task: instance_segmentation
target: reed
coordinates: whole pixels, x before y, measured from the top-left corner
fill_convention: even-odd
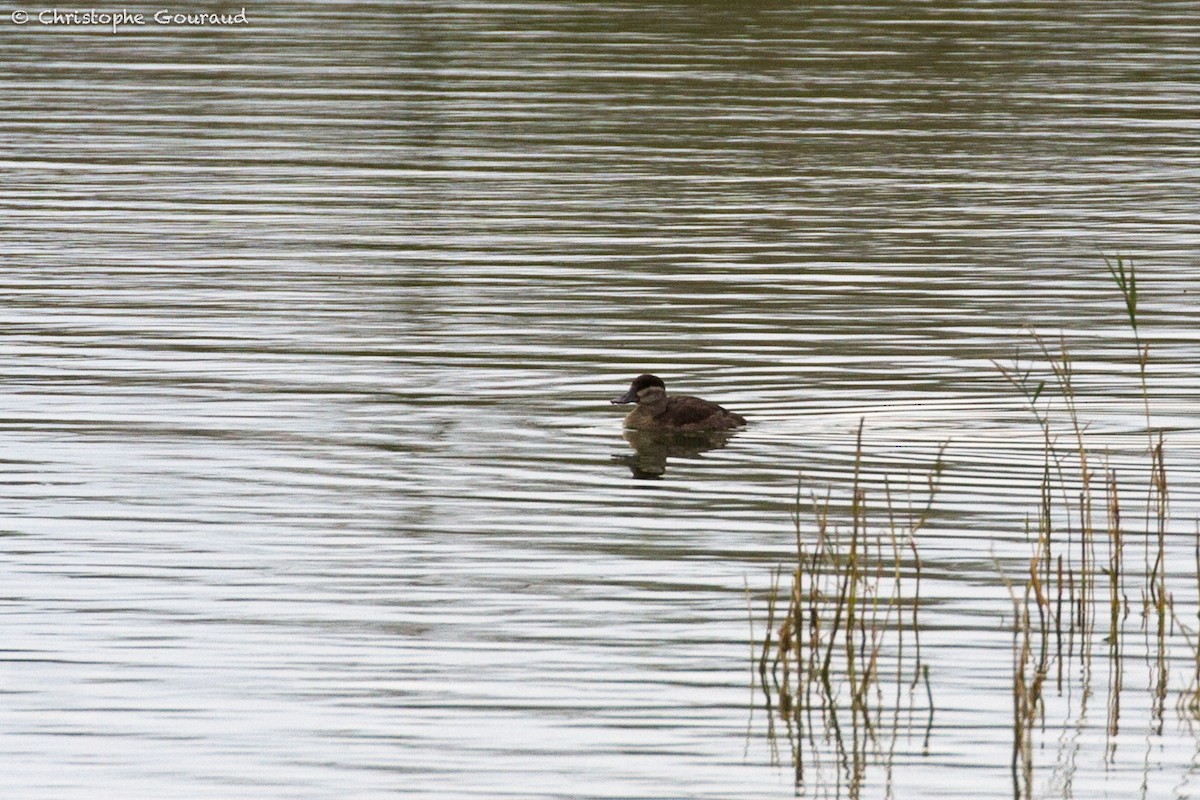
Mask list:
[[[1088,728],[1094,669],[1105,674],[1104,763],[1115,764],[1124,726],[1122,711],[1127,704],[1127,662],[1146,664],[1148,707],[1147,745],[1165,730],[1167,699],[1171,696],[1173,655],[1189,655],[1186,683],[1176,694],[1180,720],[1200,729],[1200,524],[1196,527],[1191,564],[1185,569],[1170,561],[1172,530],[1165,433],[1153,427],[1149,377],[1151,346],[1143,337],[1138,278],[1133,263],[1121,258],[1105,262],[1122,300],[1132,335],[1145,429],[1145,449],[1123,450],[1125,465],[1092,434],[1075,361],[1064,335],[1053,339],[1031,330],[1032,361],[994,366],[1024,401],[1040,433],[1041,454],[1036,470],[1037,500],[1025,522],[1029,557],[995,563],[1012,605],[1012,777],[1014,798],[1033,797],[1036,757],[1046,749],[1047,707],[1066,704],[1069,717],[1059,730],[1084,731]],[[856,432],[850,483],[837,497],[831,489],[806,495],[798,478],[792,517],[796,542],[795,563],[775,573],[757,668],[769,705],[775,703],[791,744],[797,790],[819,784],[824,770],[837,769],[837,784],[856,798],[868,763],[881,764],[890,773],[898,732],[916,729],[918,713],[924,711],[925,749],[934,726],[934,692],[921,647],[922,560],[917,535],[928,523],[941,485],[945,444],[938,451],[920,492],[909,487],[907,509],[901,509],[891,478],[882,478],[882,498],[870,496],[867,486],[862,422]],[[1074,755],[1060,759],[1069,772],[1056,780],[1069,787]],[[1139,540],[1143,558],[1130,557]],[[1146,499],[1140,510],[1130,497]]]
[[[802,479],[798,479],[792,519],[796,535],[796,560],[790,571],[791,585],[786,590],[778,584],[783,572],[777,572],[767,607],[767,629],[757,661],[758,673],[770,708],[784,721],[791,746],[797,790],[813,782],[812,775],[836,768],[838,783],[856,797],[869,763],[890,764],[898,732],[912,728],[905,715],[924,702],[925,746],[933,723],[934,705],[928,667],[921,660],[919,629],[921,565],[915,534],[929,522],[941,479],[945,445],[939,449],[925,479],[923,504],[907,510],[898,509],[891,479],[884,481],[882,503],[873,502],[864,483],[863,424],[856,432],[850,488],[844,505],[836,505],[831,490],[804,498]],[[787,596],[786,611],[779,598]]]
[[[1027,575],[1017,587],[1004,577],[1013,605],[1013,779],[1015,797],[1031,797],[1035,732],[1045,726],[1044,678],[1057,666],[1061,691],[1063,633],[1067,633],[1067,658],[1073,658],[1076,641],[1084,699],[1091,695],[1092,643],[1106,644],[1107,700],[1105,761],[1113,764],[1120,739],[1127,648],[1131,643],[1125,620],[1139,611],[1149,674],[1149,733],[1157,737],[1164,732],[1166,702],[1171,686],[1170,654],[1182,644],[1191,655],[1192,674],[1176,705],[1192,722],[1200,718],[1200,579],[1200,542],[1196,543],[1191,575],[1197,604],[1196,628],[1176,610],[1171,578],[1167,568],[1170,507],[1164,431],[1154,429],[1148,376],[1151,348],[1142,335],[1137,274],[1132,262],[1118,258],[1105,262],[1122,299],[1132,335],[1147,445],[1143,466],[1119,477],[1109,455],[1092,442],[1081,412],[1073,359],[1063,338],[1055,344],[1035,331],[1030,334],[1041,364],[1040,375],[1029,367],[996,365],[1004,379],[1020,393],[1042,433],[1043,455],[1036,521],[1027,525],[1033,546]],[[1131,491],[1145,494],[1143,513],[1128,513],[1121,499]],[[1126,558],[1131,537],[1143,539],[1142,564]],[[1052,596],[1057,598],[1052,633],[1046,622]],[[1096,611],[1107,608],[1106,624],[1097,631]],[[1075,726],[1082,730],[1087,711],[1083,702]],[[1069,611],[1064,625],[1062,607],[1065,594]],[[1059,645],[1052,651],[1048,646],[1051,633]]]

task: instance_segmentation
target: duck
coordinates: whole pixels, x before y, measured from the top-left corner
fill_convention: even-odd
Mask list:
[[[710,401],[686,395],[667,396],[665,382],[657,376],[643,373],[633,380],[627,393],[611,400],[612,404],[624,404],[637,403],[637,407],[624,419],[624,427],[635,430],[666,433],[689,433],[727,430],[747,425],[745,418]]]

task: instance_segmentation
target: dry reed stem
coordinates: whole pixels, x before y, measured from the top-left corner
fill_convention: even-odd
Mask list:
[[[778,713],[786,719],[789,736],[793,736],[797,786],[806,778],[823,748],[815,737],[822,723],[813,726],[813,711],[820,712],[825,730],[819,741],[833,751],[834,760],[851,791],[862,783],[868,764],[891,759],[901,727],[901,710],[906,691],[911,704],[918,684],[923,680],[928,711],[925,739],[927,749],[933,721],[933,693],[928,667],[921,662],[918,625],[921,561],[915,535],[932,517],[934,495],[939,491],[946,444],[941,446],[925,484],[929,494],[915,510],[910,497],[907,521],[899,521],[889,480],[884,479],[884,507],[871,505],[864,482],[863,425],[860,421],[856,435],[849,503],[844,524],[837,524],[830,491],[811,498],[816,535],[806,535],[800,511],[803,483],[797,479],[795,510],[790,514],[796,535],[796,558],[785,616],[778,600],[783,569],[777,570],[767,612],[770,631],[764,636],[758,666],[765,690],[778,694]],[[915,644],[915,663],[905,648],[905,634],[911,625]],[[885,680],[895,676],[895,692],[884,692]],[[886,718],[883,710],[891,697],[894,704]],[[765,677],[768,672],[775,677],[773,688]],[[906,601],[912,604],[911,616],[904,611]]]

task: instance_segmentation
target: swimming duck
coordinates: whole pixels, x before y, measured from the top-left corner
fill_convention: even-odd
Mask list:
[[[688,396],[668,396],[662,378],[648,374],[642,374],[633,380],[629,390],[623,395],[612,400],[612,404],[627,404],[637,402],[637,407],[624,420],[625,427],[645,431],[690,433],[695,432],[725,430],[746,425],[745,418],[705,399]]]

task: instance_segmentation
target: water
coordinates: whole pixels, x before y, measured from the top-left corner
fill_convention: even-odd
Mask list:
[[[787,797],[797,791],[791,759],[751,683],[747,585],[760,637],[772,570],[792,552],[795,479],[845,500],[860,419],[872,496],[885,474],[917,481],[947,439],[945,487],[921,544],[924,654],[937,707],[932,728],[905,730],[890,771],[868,769],[861,796],[1012,796],[1011,604],[997,565],[1018,575],[1031,554],[1024,521],[1035,512],[1043,442],[1036,424],[992,363],[1034,356],[1028,325],[1070,345],[1090,440],[1132,483],[1146,447],[1133,337],[1100,253],[1130,256],[1138,266],[1155,425],[1165,427],[1172,492],[1171,575],[1187,571],[1200,507],[1196,202],[1200,196],[1195,110],[1200,93],[1200,17],[1190,3],[821,6],[531,3],[259,4],[244,27],[96,29],[0,24],[4,190],[0,194],[0,431],[4,472],[0,755],[13,797],[224,797]],[[1188,796],[1198,740],[1169,706],[1157,733],[1142,650],[1129,648],[1121,733],[1106,738],[1103,702],[1081,711],[1079,674],[1050,698],[1036,760],[1036,796]],[[745,414],[752,424],[722,448],[657,462],[658,480],[636,478],[613,398],[641,371]],[[817,796],[841,780],[836,769],[798,791]],[[1188,660],[1173,649],[1173,693],[1186,683]]]

